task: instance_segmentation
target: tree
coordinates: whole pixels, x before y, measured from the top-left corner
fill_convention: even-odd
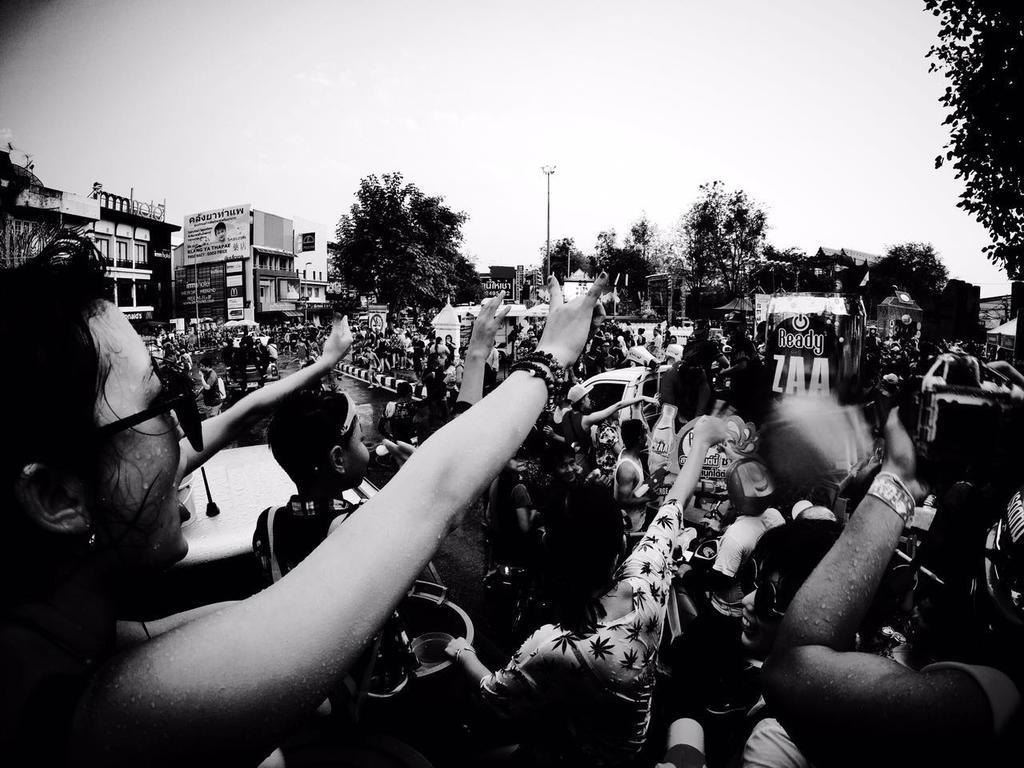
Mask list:
[[[569,274],[581,269],[587,272],[591,267],[590,261],[576,245],[573,238],[562,238],[551,244],[550,257],[551,272],[562,282],[567,276],[566,269],[567,261],[569,264]],[[545,247],[541,247],[540,251],[541,257],[541,270],[546,279],[547,260],[545,253]]]
[[[34,258],[43,248],[48,243],[61,233],[62,228],[57,221],[17,221],[11,216],[0,213],[0,268],[14,267]],[[72,228],[72,230],[81,233],[81,228]]]
[[[616,286],[616,292],[625,306],[635,305],[639,309],[639,299],[644,293],[647,277],[656,271],[652,259],[661,257],[662,245],[656,229],[643,218],[632,226],[630,232],[622,246],[618,245],[616,231],[612,229],[598,233],[594,254],[591,258],[591,271],[595,274],[606,270],[610,284]]]
[[[906,291],[922,306],[932,306],[940,297],[948,279],[948,271],[930,243],[908,242],[888,247],[884,257],[870,268],[868,289],[872,300],[878,300],[892,294],[893,285]]]
[[[341,217],[337,229],[337,246],[333,258],[338,274],[361,293],[374,293],[378,301],[399,308],[409,305],[419,308],[435,306],[458,293],[471,292],[476,273],[470,261],[459,251],[462,241],[461,227],[468,217],[464,213],[452,211],[439,196],[427,196],[412,183],[404,184],[402,174],[395,172],[378,177],[374,175],[362,179],[350,212]]]
[[[681,228],[686,248],[687,275],[693,288],[702,289],[717,281],[729,296],[738,296],[745,292],[749,273],[761,252],[767,228],[767,214],[751,200],[743,190],[727,191],[720,180],[700,185],[700,197],[682,217]]]
[[[929,49],[930,71],[942,71],[949,83],[939,102],[949,110],[944,123],[950,125],[950,140],[936,160],[936,168],[951,160],[957,177],[964,179],[965,187],[957,206],[972,214],[988,231],[993,243],[983,248],[990,260],[1004,267],[1011,278],[1024,276],[1024,110],[1020,109],[1024,101],[1024,4],[994,0],[925,0],[925,8],[940,20],[939,42]]]

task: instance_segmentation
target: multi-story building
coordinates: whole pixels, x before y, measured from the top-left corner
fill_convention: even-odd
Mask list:
[[[47,240],[63,228],[91,236],[108,265],[109,297],[132,321],[167,320],[171,314],[171,234],[181,229],[165,221],[166,206],[104,192],[101,184],[95,182],[91,193],[86,196],[46,187],[35,175],[30,164],[22,165],[6,151],[0,154],[0,262],[4,266],[13,266],[37,254]]]
[[[102,184],[96,182],[89,197],[99,203],[99,218],[85,228],[92,235],[98,251],[108,259],[108,275],[113,287],[112,299],[130,320],[170,320],[173,307],[173,291],[171,265],[171,235],[182,228],[165,221],[166,203],[146,202],[104,191]]]
[[[0,152],[0,267],[11,267],[35,256],[50,238],[63,228],[82,231],[101,217],[98,202],[85,196],[46,187],[33,171],[34,166],[30,158],[23,153]]]
[[[327,307],[327,239],[322,227],[302,220],[298,231],[293,220],[255,209],[246,204],[189,215],[185,219],[185,242],[175,252],[176,305],[179,315],[190,321],[207,319],[218,324],[227,320],[248,320],[263,323],[317,318]]]

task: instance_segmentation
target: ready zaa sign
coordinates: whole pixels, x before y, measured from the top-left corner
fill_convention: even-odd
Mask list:
[[[766,358],[771,374],[770,386],[773,396],[801,394],[825,397],[835,395],[843,399],[847,391],[854,389],[859,378],[860,357],[863,334],[863,315],[859,298],[835,296],[787,296],[774,298],[769,309],[766,331]]]
[[[831,349],[834,345],[833,330],[825,317],[802,314],[773,322],[769,319],[769,336],[773,341],[770,360],[773,364],[772,391],[777,394],[809,394],[828,396],[832,390],[833,373],[831,363]]]

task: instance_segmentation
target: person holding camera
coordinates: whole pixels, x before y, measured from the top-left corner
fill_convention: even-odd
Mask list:
[[[1024,604],[1020,599],[1021,574],[1020,549],[1024,503],[1009,508],[990,533],[985,582],[1003,623],[997,634],[1016,642],[1010,664],[999,668],[977,663],[941,662],[916,671],[887,658],[852,651],[855,636],[889,567],[894,550],[926,489],[917,477],[916,449],[894,410],[886,425],[886,455],[881,469],[838,540],[791,602],[764,670],[765,697],[790,735],[816,766],[947,765],[1007,765],[1020,761],[1021,709],[1020,641],[1024,638]]]

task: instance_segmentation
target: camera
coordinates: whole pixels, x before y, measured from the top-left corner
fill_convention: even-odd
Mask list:
[[[990,369],[976,358],[963,354],[945,353],[937,356],[926,373],[919,380],[919,386],[911,379],[901,398],[900,409],[901,420],[915,444],[919,457],[935,464],[967,463],[972,465],[981,459],[993,460],[1004,458],[1016,447],[1017,427],[1021,425],[1024,401],[1024,392],[999,373]]]

